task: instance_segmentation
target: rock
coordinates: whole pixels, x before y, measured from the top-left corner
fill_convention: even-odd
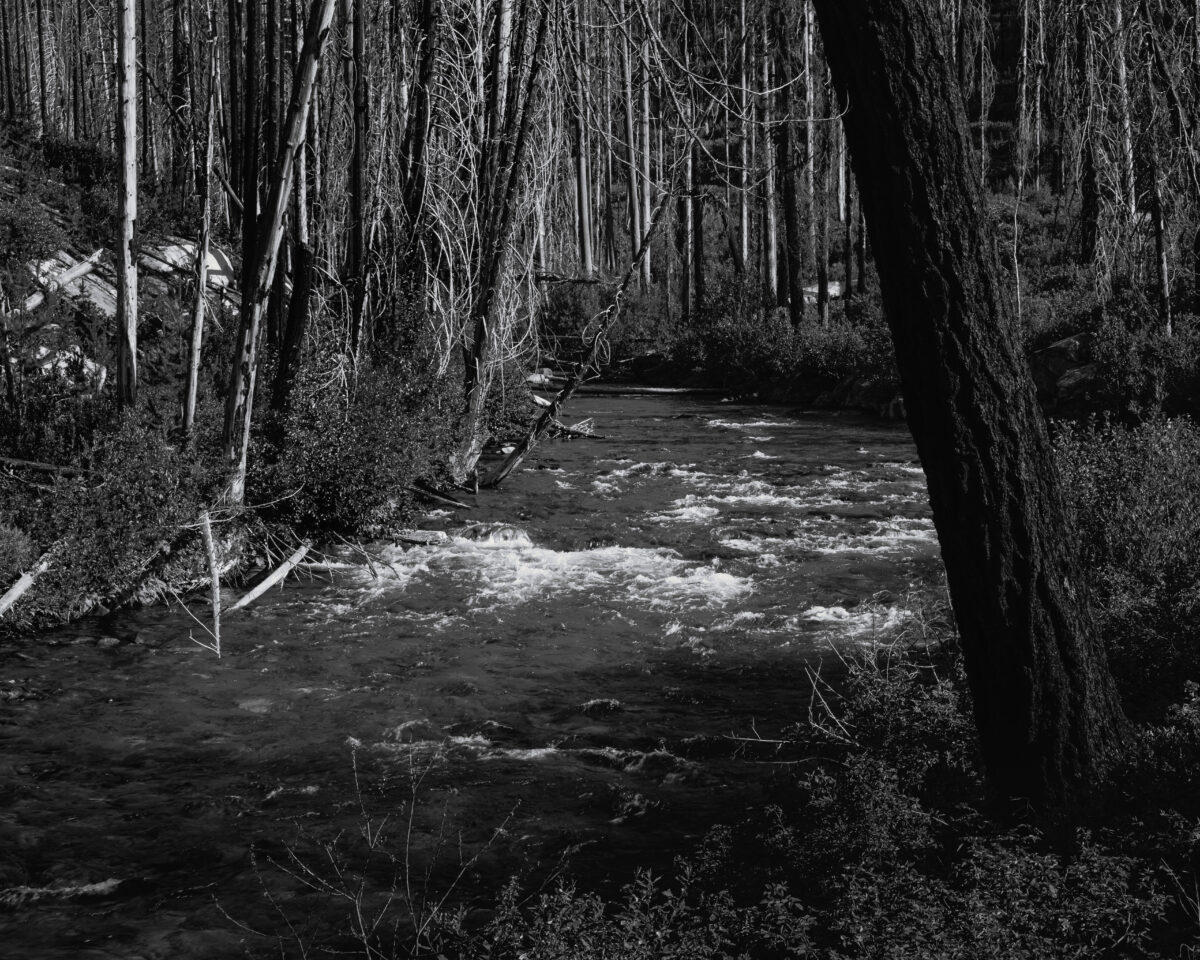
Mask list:
[[[119,638],[111,636],[103,636],[97,642],[97,646],[103,649],[111,649],[119,646],[121,642]]]

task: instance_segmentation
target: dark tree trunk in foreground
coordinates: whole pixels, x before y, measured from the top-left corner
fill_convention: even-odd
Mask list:
[[[845,124],[896,349],[910,427],[924,468],[962,644],[990,790],[1010,816],[1029,808],[1057,816],[1096,783],[1123,740],[1124,717],[1088,611],[1067,537],[1048,439],[1029,373],[1012,337],[1008,307],[997,277],[977,176],[971,169],[966,115],[948,62],[938,46],[939,28],[933,6],[921,0],[814,0],[834,81],[850,105]]]

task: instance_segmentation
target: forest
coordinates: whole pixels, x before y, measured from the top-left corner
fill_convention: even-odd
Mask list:
[[[759,434],[810,415],[856,439],[846,457],[904,440],[913,451],[847,475],[908,505],[903,463],[920,466],[920,503],[895,516],[816,498],[791,526],[837,520],[839,546],[870,528],[927,532],[930,566],[863,567],[870,590],[779,602],[888,624],[869,646],[840,646],[830,676],[802,658],[779,667],[798,697],[771,733],[639,736],[636,761],[609,716],[635,714],[624,698],[587,696],[564,740],[463,713],[401,722],[387,749],[407,747],[408,781],[365,747],[322,822],[281,840],[267,801],[299,804],[307,787],[232,784],[249,837],[210,876],[221,915],[151,938],[146,918],[174,897],[147,866],[134,884],[63,867],[76,850],[30,814],[68,761],[44,744],[0,777],[0,911],[55,929],[46,956],[84,956],[101,932],[149,956],[361,955],[367,957],[1191,957],[1200,955],[1200,427],[1200,0],[311,0],[0,0],[0,663],[0,705],[24,711],[61,695],[53,658],[86,642],[113,658],[215,655],[217,676],[276,614],[243,611],[271,588],[316,602],[301,578],[371,575],[417,584],[443,554],[465,564],[471,537],[534,563],[539,509],[574,484],[599,516],[631,453],[607,435],[642,408],[617,406],[595,424],[572,413],[600,384],[731,403]],[[496,808],[459,829],[457,867],[437,860],[454,842],[416,811],[421,788],[456,798],[455,754],[475,742],[505,743],[506,760],[579,742],[573,761],[642,776],[648,762],[673,764],[650,791],[620,793],[612,823],[666,821],[670,788],[736,761],[755,765],[753,789],[720,817],[705,814],[716,784],[681,816],[689,832],[600,867],[521,852]],[[539,577],[579,563],[541,616],[556,622],[580,582],[627,585],[664,638],[692,628],[685,655],[724,664],[711,604],[747,603],[777,565],[826,562],[827,545],[744,572],[735,543],[779,544],[779,516],[757,515],[699,547],[657,527],[644,546],[621,538],[621,524],[558,544]],[[671,436],[641,474],[693,484],[653,518],[716,523],[755,481],[742,464],[704,501],[688,444],[730,420],[704,406],[706,422]],[[655,621],[668,604],[620,566],[658,585],[707,584],[669,600],[699,620]],[[768,498],[832,467],[817,460],[770,476]],[[479,675],[438,677],[441,700],[481,698]],[[759,664],[726,671],[744,708],[757,694],[740,686]],[[446,579],[429,606],[475,608],[479,593],[450,601]],[[270,713],[275,698],[245,694],[242,713]],[[576,448],[582,471],[543,488]],[[8,719],[0,734],[25,750],[24,720]],[[79,905],[114,918],[92,928],[70,911]],[[142,642],[162,625],[173,609],[175,640]],[[652,666],[689,677],[672,650]],[[774,617],[777,607],[746,607],[744,624]]]

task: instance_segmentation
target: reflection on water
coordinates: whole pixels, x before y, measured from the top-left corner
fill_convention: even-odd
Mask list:
[[[676,397],[584,396],[571,415],[593,417],[601,437],[545,446],[502,491],[482,493],[469,512],[434,511],[421,525],[449,534],[430,546],[373,545],[374,567],[333,565],[320,580],[290,584],[224,625],[225,660],[217,661],[187,640],[193,623],[178,609],[141,610],[110,625],[83,621],[42,644],[5,652],[0,727],[4,752],[0,868],[0,940],[26,957],[222,955],[256,945],[212,904],[243,919],[271,923],[263,891],[286,895],[288,881],[252,868],[251,844],[282,850],[300,824],[318,835],[356,831],[362,790],[394,813],[405,805],[418,772],[423,809],[410,855],[428,856],[439,831],[481,843],[508,817],[507,830],[471,875],[480,886],[571,848],[573,868],[587,877],[622,876],[632,862],[666,862],[712,823],[759,799],[774,770],[740,751],[729,735],[774,735],[804,714],[806,666],[834,647],[863,643],[904,621],[907,610],[867,599],[899,595],[938,574],[937,549],[915,453],[903,428],[851,415],[804,414]]]

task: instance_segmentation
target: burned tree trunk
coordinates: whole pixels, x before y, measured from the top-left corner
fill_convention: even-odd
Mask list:
[[[938,45],[937,12],[921,0],[815,0],[833,79],[850,104],[845,123],[895,345],[909,422],[924,469],[960,633],[990,791],[1006,815],[1030,809],[1057,816],[1097,782],[1122,743],[1125,721],[1088,609],[1068,540],[1046,431],[1027,367],[1013,338],[1005,295],[1000,288],[978,178],[971,173],[967,118],[949,64]]]

